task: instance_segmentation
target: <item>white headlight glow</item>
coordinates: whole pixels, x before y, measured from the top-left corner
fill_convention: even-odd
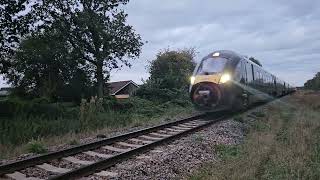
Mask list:
[[[231,80],[231,75],[227,73],[225,74],[223,74],[220,79],[220,83],[225,83]]]
[[[190,81],[190,82],[192,86],[195,82],[195,77],[193,76],[191,76]]]

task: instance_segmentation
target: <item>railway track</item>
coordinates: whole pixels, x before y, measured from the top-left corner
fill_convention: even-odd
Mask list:
[[[147,151],[159,145],[167,142],[210,125],[228,117],[222,113],[222,115],[216,115],[210,120],[206,119],[206,115],[200,115],[153,127],[121,135],[86,144],[63,150],[49,153],[7,164],[0,166],[0,178],[17,179],[26,179],[30,180],[37,179],[72,179],[87,176],[93,174],[100,176],[107,176],[108,172],[104,170],[120,162],[140,153]],[[47,176],[41,175],[32,175],[28,174],[28,168],[35,168],[42,171]],[[61,165],[62,160],[65,164],[69,164],[69,169],[66,165]]]

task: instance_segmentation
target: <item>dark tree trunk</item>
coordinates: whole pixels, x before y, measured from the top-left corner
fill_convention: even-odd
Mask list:
[[[97,71],[96,77],[97,75],[97,92],[98,98],[103,98],[103,91],[104,85],[103,70],[103,64],[101,63],[97,63],[97,69],[96,73]]]

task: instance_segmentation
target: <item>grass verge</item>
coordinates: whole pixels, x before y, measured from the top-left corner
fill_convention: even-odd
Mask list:
[[[194,180],[199,179],[273,179],[320,179],[320,105],[320,94],[315,95],[302,92],[299,92],[294,95],[287,97],[283,100],[272,103],[267,109],[265,116],[259,116],[258,120],[253,123],[244,143],[237,146],[228,146],[222,145],[215,148],[221,160],[217,162],[208,164],[189,177]]]
[[[114,105],[105,107],[97,102],[93,101],[83,103],[78,112],[79,116],[69,117],[45,118],[41,116],[24,116],[20,115],[12,118],[0,118],[0,159],[7,159],[22,154],[31,152],[34,153],[43,153],[40,147],[49,147],[57,145],[67,144],[72,146],[81,144],[80,139],[84,139],[90,137],[94,137],[98,134],[102,134],[106,135],[124,131],[130,129],[137,129],[148,126],[154,125],[179,118],[189,116],[194,112],[192,106],[187,103],[183,106],[176,103],[169,102],[161,104],[156,104],[152,102],[141,99],[132,99],[128,101],[123,101]],[[118,109],[110,109],[116,106]],[[33,139],[37,139],[36,144]]]

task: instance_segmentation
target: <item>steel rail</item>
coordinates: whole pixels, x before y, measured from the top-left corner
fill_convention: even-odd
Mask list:
[[[110,138],[97,141],[74,147],[58,151],[52,152],[21,160],[6,164],[0,166],[0,176],[16,171],[47,162],[52,160],[77,154],[83,152],[91,150],[96,149],[103,146],[112,144],[112,143],[124,140],[142,135],[168,127],[183,123],[184,122],[190,121],[203,118],[207,115],[204,114],[194,116],[190,117],[180,120],[155,126],[148,128],[143,129],[116,136]]]
[[[49,178],[51,180],[76,179],[74,178],[82,177],[93,174],[96,172],[98,172],[110,167],[131,157],[138,154],[149,150],[159,145],[170,141],[178,138],[187,134],[198,130],[208,126],[212,124],[227,118],[230,116],[223,116],[212,120],[208,121],[203,124],[200,125],[195,127],[167,137],[161,139],[134,149],[127,151],[106,159],[102,160],[99,161],[92,164],[81,167],[70,171],[66,173],[62,174]]]

